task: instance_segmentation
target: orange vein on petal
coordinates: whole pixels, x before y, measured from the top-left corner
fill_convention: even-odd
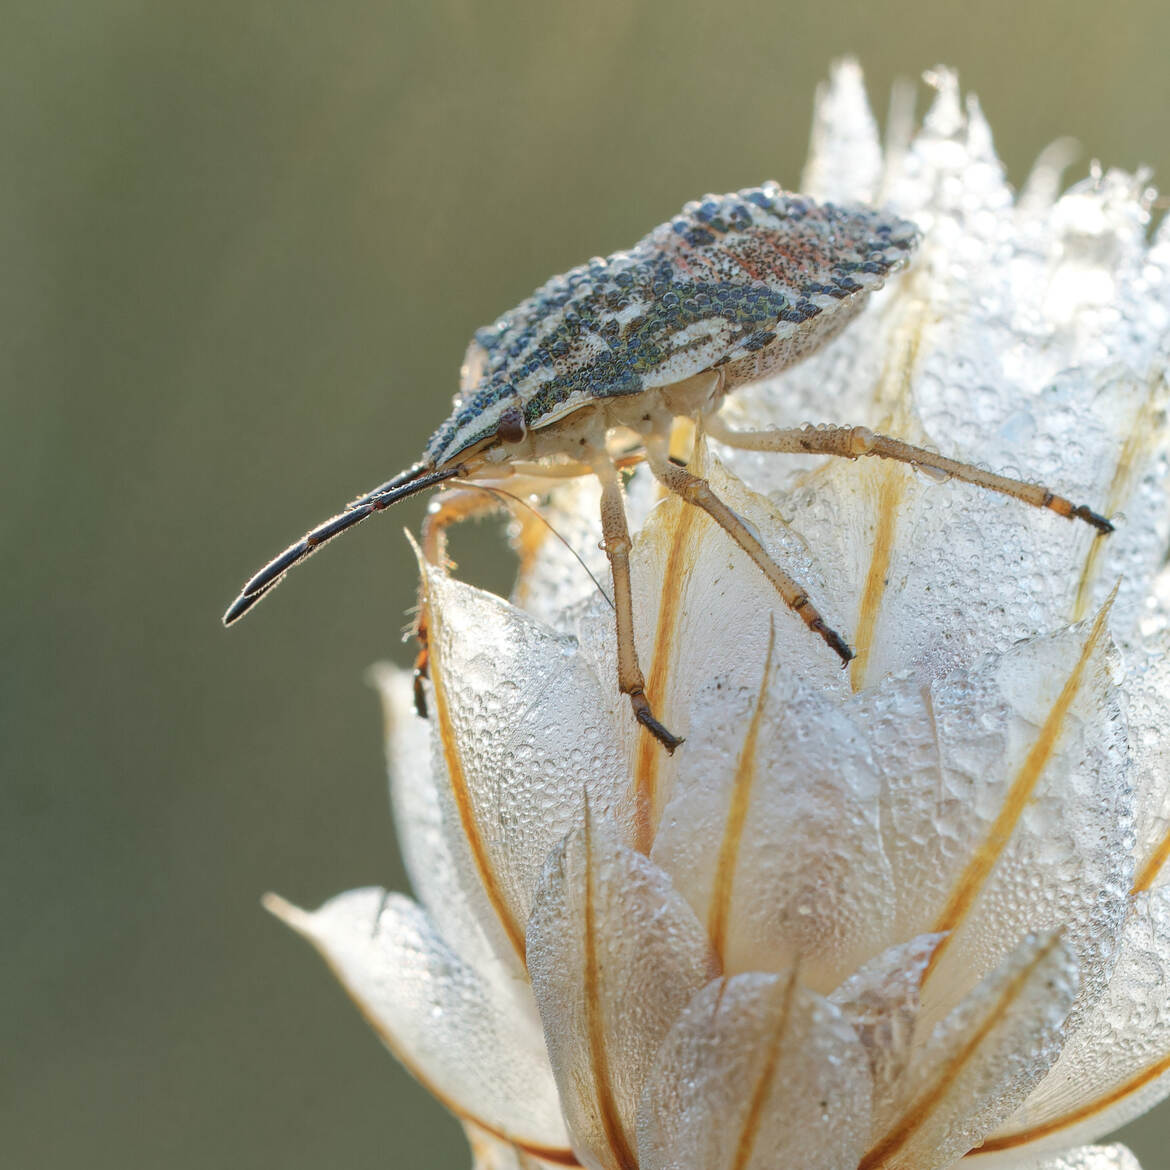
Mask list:
[[[653,655],[647,685],[647,694],[662,719],[669,725],[671,716],[667,703],[668,689],[674,653],[674,644],[689,568],[688,564],[692,534],[699,519],[698,510],[672,499],[667,506],[675,508],[677,516],[663,578]],[[659,771],[664,754],[660,744],[649,734],[639,734],[635,771],[635,848],[648,856],[657,828],[657,795]]]
[[[595,899],[595,877],[592,852],[591,815],[586,804],[583,834],[586,857],[583,952],[584,956],[583,989],[586,1027],[598,1114],[609,1146],[620,1170],[637,1170],[637,1162],[621,1123],[613,1096],[601,1007],[601,972],[596,949]]]
[[[1151,449],[1153,441],[1161,431],[1153,423],[1157,405],[1157,387],[1152,385],[1138,410],[1119,455],[1114,474],[1106,497],[1104,515],[1109,516],[1118,511],[1129,494],[1142,456]],[[1091,600],[1091,589],[1105,546],[1101,534],[1092,540],[1080,577],[1073,609],[1073,621],[1080,621],[1086,618]]]
[[[874,471],[879,481],[876,509],[877,523],[869,568],[863,589],[855,638],[855,657],[850,668],[850,685],[855,694],[865,685],[878,615],[886,593],[888,573],[896,536],[898,515],[908,483],[908,468],[880,463]],[[919,427],[914,411],[912,394],[913,374],[922,342],[925,319],[925,306],[921,305],[894,328],[881,372],[875,383],[874,408],[885,407],[884,417],[878,427],[882,433],[901,436],[908,441]]]
[[[1009,786],[1000,812],[984,840],[972,855],[952,892],[950,899],[931,929],[932,933],[947,933],[936,948],[922,977],[923,985],[927,981],[979,893],[1011,837],[1060,738],[1068,712],[1080,688],[1085,668],[1103,632],[1116,589],[1096,617],[1076,663],[1015,777]]]
[[[429,630],[429,671],[435,703],[437,724],[449,781],[462,828],[469,845],[474,862],[486,895],[522,963],[526,959],[524,931],[509,909],[480,831],[451,717],[443,680],[440,653],[441,620],[436,622],[437,612],[430,603],[429,590],[424,586],[423,603]]]
[[[928,318],[927,302],[911,294],[898,314],[891,319],[887,344],[881,368],[873,387],[872,408],[875,416],[888,415],[893,417],[881,427],[884,433],[896,434],[909,440],[909,436],[902,433],[914,413],[912,392],[914,372],[918,362]],[[911,283],[916,279],[912,274],[907,281]],[[894,430],[894,419],[899,420]]]
[[[500,1138],[498,1134],[483,1130],[482,1124],[473,1118],[460,1117],[468,1126],[465,1131],[473,1157],[473,1165],[478,1166],[489,1166],[497,1164],[493,1161],[496,1148],[493,1143],[490,1147],[484,1137]],[[555,1150],[552,1157],[540,1147],[527,1146],[510,1141],[516,1156],[517,1165],[522,1168],[537,1168],[542,1159],[558,1164],[574,1167],[582,1166],[570,1151]]]
[[[726,935],[739,851],[756,772],[756,753],[760,723],[770,682],[774,639],[774,621],[770,626],[764,672],[755,708],[743,742],[732,787],[731,799],[717,863],[708,915],[708,933],[712,947],[721,963],[725,963]]]
[[[1111,512],[1120,507],[1125,493],[1117,484],[1122,483],[1126,489],[1135,472],[1138,453],[1158,431],[1150,422],[1156,407],[1156,392],[1152,389],[1139,412],[1137,421],[1124,446],[1110,492],[1108,506]],[[1161,839],[1139,871],[1131,890],[1131,894],[1149,891],[1170,858],[1170,830]],[[1099,555],[1100,542],[1094,540],[1089,556]]]
[[[1142,1088],[1170,1070],[1170,1055],[1143,1070],[1105,1095],[1062,1116],[1027,1129],[990,1138],[978,1149],[971,1151],[971,1155],[996,1152],[1016,1147],[1045,1137],[1088,1119]]]
[[[763,1067],[759,1075],[737,1147],[731,1170],[743,1170],[750,1160],[758,1133],[764,1106],[773,1082],[785,1032],[787,1028],[797,984],[796,971],[794,967],[784,990],[784,1000],[779,1018],[771,1034]]]
[[[855,657],[851,665],[850,682],[855,693],[864,686],[877,619],[886,589],[890,562],[896,534],[898,510],[905,490],[906,480],[904,468],[894,466],[883,466],[878,469],[880,484],[877,497],[877,524],[869,568],[863,590],[855,639]]]
[[[1059,936],[1055,936],[1037,954],[1022,972],[1011,981],[987,1018],[969,1040],[939,1072],[937,1079],[912,1104],[882,1139],[865,1154],[856,1170],[878,1170],[896,1156],[936,1109],[967,1063],[1023,990],[1032,975],[1057,944]]]
[[[1145,892],[1150,889],[1168,860],[1170,860],[1170,831],[1160,841],[1140,870],[1131,890],[1131,894]]]
[[[581,1166],[571,1150],[552,1146],[545,1146],[514,1135],[468,1111],[437,1087],[400,1048],[396,1041],[350,984],[339,966],[335,963],[323,944],[310,934],[305,934],[294,925],[293,918],[303,916],[305,920],[312,916],[277,895],[267,893],[262,900],[264,907],[303,935],[320,955],[331,972],[343,988],[367,1024],[384,1045],[421,1085],[458,1119],[470,1123],[497,1139],[506,1142],[531,1155],[553,1163],[572,1167]]]

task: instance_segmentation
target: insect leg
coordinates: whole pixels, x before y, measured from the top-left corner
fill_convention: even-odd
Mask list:
[[[616,616],[619,691],[629,696],[636,719],[671,753],[684,741],[664,727],[654,715],[644,692],[645,681],[638,662],[634,638],[632,594],[629,558],[631,543],[617,471],[609,457],[597,460],[595,471],[602,486],[601,519],[605,549],[611,568]]]
[[[803,620],[810,630],[818,634],[841,659],[845,665],[854,657],[853,652],[843,638],[827,625],[811,602],[805,589],[778,566],[757,538],[738,515],[716,495],[707,482],[669,460],[665,443],[661,440],[649,439],[646,445],[648,462],[655,477],[669,490],[678,495],[686,502],[702,509],[747,553],[777,590],[787,605]]]
[[[511,513],[520,523],[518,592],[531,569],[546,530],[563,543],[604,597],[605,591],[577,552],[537,509],[520,495],[499,486],[495,476],[492,483],[479,483],[474,480],[465,481],[466,486],[446,491],[433,501],[424,520],[421,534],[423,555],[428,564],[447,565],[446,529],[453,524],[498,510]],[[414,688],[415,707],[421,717],[426,717],[426,701],[422,681],[427,676],[428,654],[426,614],[421,595],[412,632],[420,644],[415,663]],[[521,477],[519,484],[508,478],[503,480],[527,496],[547,486],[537,477]],[[574,464],[575,474],[593,475],[593,469],[586,464]]]
[[[519,476],[526,476],[541,480],[583,477],[594,473],[593,468],[587,464],[576,462],[552,463],[543,463],[531,461],[515,461],[505,466],[509,473]]]
[[[1109,520],[1086,507],[1055,494],[1046,487],[995,474],[887,436],[877,434],[864,427],[815,426],[747,432],[732,429],[715,415],[705,420],[708,434],[719,441],[740,449],[786,453],[810,453],[836,455],[852,459],[864,456],[892,459],[1009,496],[1036,507],[1049,509],[1066,518],[1083,520],[1102,533],[1113,532],[1113,525]]]
[[[424,558],[430,564],[445,565],[447,558],[446,530],[450,525],[501,509],[500,499],[469,489],[455,488],[443,492],[429,505],[421,530],[421,545]],[[425,607],[420,583],[420,594],[412,634],[419,646],[414,665],[413,688],[415,709],[420,717],[427,718],[427,708],[423,680],[427,677],[429,664],[429,646]]]

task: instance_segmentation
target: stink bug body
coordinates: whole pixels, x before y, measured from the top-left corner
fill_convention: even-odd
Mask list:
[[[635,436],[638,454],[667,489],[709,513],[761,568],[789,606],[847,663],[853,654],[843,639],[825,624],[804,590],[775,563],[749,527],[715,495],[707,483],[668,459],[669,428],[679,416],[702,421],[707,433],[730,446],[758,450],[890,458],[994,490],[1111,532],[1108,520],[1041,487],[993,474],[859,427],[825,426],[753,432],[734,432],[717,414],[728,392],[793,364],[829,341],[858,313],[869,294],[909,261],[918,237],[914,225],[878,210],[821,203],[769,185],[694,202],[631,248],[554,278],[473,340],[452,414],[432,436],[419,463],[358,499],[280,554],[250,579],[223,619],[233,623],[282,579],[287,570],[341,532],[400,499],[452,480],[489,485],[516,474],[538,478],[593,474],[601,481],[604,546],[611,565],[617,622],[618,688],[629,696],[637,719],[671,751],[680,743],[653,715],[634,648],[628,529],[611,441],[614,432]],[[429,521],[428,553],[438,556],[442,523],[467,509],[440,510]]]

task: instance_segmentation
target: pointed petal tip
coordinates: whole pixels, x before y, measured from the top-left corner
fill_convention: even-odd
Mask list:
[[[366,669],[363,675],[363,679],[368,686],[377,691],[384,694],[390,690],[398,673],[398,668],[388,661],[381,660],[370,664]]]
[[[393,663],[385,660],[380,660],[370,664],[363,673],[363,680],[379,697],[388,713],[396,713],[403,705],[404,697],[412,710],[414,705],[409,702],[413,685],[413,674]]]
[[[845,55],[834,60],[830,65],[829,84],[832,89],[839,92],[852,91],[850,95],[859,94],[864,95],[863,85],[864,77],[863,71],[857,58],[851,55]]]
[[[801,188],[819,198],[845,202],[872,202],[882,164],[876,124],[869,105],[861,69],[855,59],[847,57],[833,61],[827,79],[818,85],[814,107],[810,147],[801,182]]]
[[[935,96],[924,120],[924,129],[932,134],[946,138],[956,135],[963,128],[965,120],[961,101],[958,74],[953,68],[940,65],[923,73],[923,81],[935,91]]]
[[[260,900],[264,909],[298,933],[304,935],[309,933],[311,914],[274,892],[270,891],[264,894]]]

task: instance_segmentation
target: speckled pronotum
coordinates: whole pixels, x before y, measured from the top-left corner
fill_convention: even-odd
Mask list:
[[[635,453],[667,489],[708,513],[764,572],[790,608],[847,663],[853,654],[843,638],[826,625],[804,589],[779,566],[747,525],[699,478],[668,458],[669,433],[676,418],[699,419],[709,435],[730,446],[754,450],[889,458],[996,491],[1110,532],[1109,520],[1038,485],[1002,477],[858,426],[822,426],[739,433],[718,415],[724,398],[734,389],[788,367],[827,343],[859,312],[868,294],[908,263],[918,238],[914,225],[879,210],[822,203],[768,185],[693,202],[630,249],[557,276],[473,339],[451,415],[431,438],[420,461],[306,534],[253,576],[224,616],[225,625],[241,617],[295,565],[339,533],[405,497],[454,479],[488,485],[518,474],[539,479],[596,474],[602,486],[601,523],[614,586],[619,689],[629,696],[637,720],[671,752],[682,741],[658,722],[646,695],[634,643],[628,531],[613,443],[621,441],[623,462]],[[425,547],[438,550],[442,525],[476,507],[465,502],[432,510]],[[499,500],[480,496],[492,508]]]

